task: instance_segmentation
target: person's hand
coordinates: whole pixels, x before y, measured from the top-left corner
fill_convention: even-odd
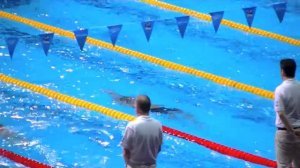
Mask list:
[[[300,137],[300,130],[296,130],[294,131],[296,136],[299,137]]]

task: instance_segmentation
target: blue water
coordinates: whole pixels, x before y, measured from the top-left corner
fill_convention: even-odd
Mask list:
[[[135,96],[142,93],[149,95],[155,104],[161,104],[167,107],[180,109],[184,112],[165,114],[151,113],[151,115],[161,121],[164,125],[229,146],[274,160],[274,114],[271,101],[245,92],[222,86],[200,78],[166,69],[128,56],[86,44],[84,51],[81,53],[75,41],[55,35],[54,43],[48,57],[44,56],[37,35],[43,32],[29,26],[1,19],[0,24],[0,72],[36,84],[70,95],[134,115],[134,110],[115,103],[105,90],[110,90],[126,96]],[[172,18],[183,14],[160,9],[140,2],[126,0],[94,1],[84,0],[40,1],[36,0],[27,5],[2,10],[65,29],[89,28],[89,36],[110,42],[106,26],[123,23],[123,28],[116,44],[165,59],[266,89],[273,90],[280,82],[278,62],[283,57],[293,57],[299,62],[299,47],[221,26],[219,32],[215,34],[211,24],[192,18],[184,39],[180,39],[175,22]],[[1,147],[57,167],[123,167],[123,162],[119,145],[126,122],[112,119],[101,114],[74,107],[10,85],[0,83],[0,109],[1,123],[7,127],[16,138],[9,140],[2,138]],[[224,8],[225,18],[245,23],[240,7],[256,4],[259,8],[253,26],[279,33],[295,38],[299,38],[299,32],[295,31],[300,24],[297,9],[290,8],[283,23],[279,24],[273,10],[264,1],[243,3],[227,0],[216,6],[217,1],[205,2],[192,0],[188,1],[168,1],[175,4],[201,11],[206,13]],[[163,149],[158,159],[158,167],[260,167],[260,166],[222,155],[190,142],[174,137],[165,135]],[[17,36],[21,38],[18,44],[12,62],[8,56],[4,38],[10,36]],[[147,43],[139,22],[152,19],[161,20],[156,22],[150,42]],[[271,18],[268,25],[265,18]],[[229,7],[228,3],[235,4]]]
[[[0,162],[1,168],[11,168],[9,167],[18,168],[27,168],[23,165],[18,163],[15,163],[8,159],[3,157],[0,157]]]

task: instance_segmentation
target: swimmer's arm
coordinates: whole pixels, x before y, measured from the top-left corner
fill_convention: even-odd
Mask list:
[[[162,127],[159,134],[160,141],[160,145],[158,150],[158,154],[161,150],[161,148],[163,141],[163,134]]]
[[[133,146],[132,142],[133,134],[133,130],[128,126],[127,125],[123,139],[121,143],[121,145],[123,148],[123,157],[125,161],[125,162],[127,166],[129,159],[130,161],[130,148],[131,150]]]
[[[111,90],[102,90],[102,92],[108,94],[115,99],[119,98],[120,97],[122,96],[120,95],[115,92]]]

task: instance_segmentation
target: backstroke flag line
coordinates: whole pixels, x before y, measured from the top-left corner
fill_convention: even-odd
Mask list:
[[[47,57],[51,44],[53,43],[54,33],[45,33],[39,35],[43,50]],[[184,38],[186,30],[190,20],[190,16],[178,16],[180,17],[175,17],[177,25],[181,38]],[[82,51],[86,41],[88,34],[88,29],[78,29],[73,31],[75,37],[79,47],[81,51]],[[107,26],[109,33],[110,39],[113,46],[116,44],[119,35],[123,27],[122,23],[117,25]],[[278,3],[271,4],[274,10],[280,23],[283,21],[287,8],[287,2],[282,2]],[[220,11],[214,12],[209,13],[211,17],[212,22],[215,32],[217,33],[221,23],[224,15],[224,11]],[[151,37],[154,26],[155,20],[147,21],[141,22],[143,30],[148,43]],[[248,7],[243,9],[248,26],[251,28],[253,23],[256,12],[257,7]],[[19,40],[19,37],[9,37],[5,39],[6,43],[11,60],[12,59],[16,46]]]
[[[188,16],[182,16],[180,17],[176,17],[176,19],[179,31],[182,38],[184,38],[184,36],[187,26],[189,22],[190,17]]]
[[[142,22],[141,24],[145,34],[147,41],[149,42],[152,32],[154,24],[154,21],[145,21],[147,22]]]
[[[10,57],[12,59],[15,49],[16,46],[19,40],[17,37],[8,37],[10,38],[6,38],[6,42]]]
[[[88,29],[79,29],[74,31],[74,36],[75,34],[76,39],[81,51],[82,51],[86,41],[86,39],[88,35]]]
[[[282,22],[286,11],[287,3],[285,2],[281,3],[279,3],[273,4],[273,7],[275,11],[280,23]]]
[[[107,28],[109,29],[109,33],[111,41],[113,46],[115,46],[115,44],[117,40],[119,34],[122,28],[122,25],[115,25],[113,26],[108,26]]]
[[[216,12],[208,13],[211,15],[212,21],[214,28],[215,32],[217,32],[219,28],[219,26],[223,18],[224,12],[225,11],[218,11],[220,12]]]
[[[52,44],[54,33],[44,33],[46,34],[42,34],[38,35],[40,36],[41,43],[45,54],[47,57],[49,49],[51,44]]]
[[[246,19],[249,27],[251,28],[253,21],[256,11],[256,7],[251,7],[247,8],[243,8],[243,10],[245,14]]]

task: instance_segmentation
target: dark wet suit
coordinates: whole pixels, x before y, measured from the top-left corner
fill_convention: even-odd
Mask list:
[[[175,108],[169,108],[161,106],[155,105],[152,107],[151,107],[150,111],[153,112],[165,114],[167,114],[171,112],[183,112],[179,109]],[[135,98],[127,96],[124,96],[119,98],[119,102],[122,102],[122,104],[129,105],[133,107],[134,107],[134,104]]]
[[[120,102],[122,104],[128,105],[134,107],[135,98],[127,96],[123,96],[119,98],[118,97],[118,102]]]
[[[159,107],[153,107],[149,110],[152,112],[155,112],[160,113],[167,114],[171,112],[183,112],[179,109],[175,108]]]
[[[161,106],[154,105],[154,107],[151,107],[150,111],[153,112],[167,114],[171,112],[181,112],[181,110],[176,108],[169,108]],[[123,103],[124,104],[128,105],[132,105],[132,108],[135,100],[136,99],[131,97],[125,96],[120,98],[119,97],[119,101]]]
[[[113,97],[114,101],[120,104],[132,107],[134,107],[135,99],[134,97],[120,95],[114,92],[110,91],[106,91],[106,93],[110,94]],[[152,105],[150,109],[151,112],[166,114],[177,112],[182,112],[182,110],[175,108],[169,108],[159,105]]]

